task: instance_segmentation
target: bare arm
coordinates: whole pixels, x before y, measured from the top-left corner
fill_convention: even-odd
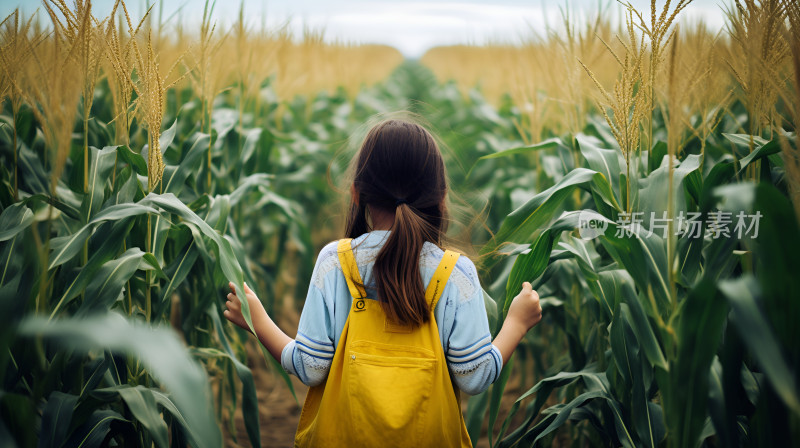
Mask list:
[[[514,298],[510,307],[506,318],[500,331],[495,338],[493,343],[501,353],[503,358],[503,364],[505,365],[524,336],[530,329],[541,321],[542,315],[542,311],[538,294],[533,290],[530,283],[524,282],[521,292]]]
[[[266,312],[260,301],[252,290],[245,284],[245,295],[248,302],[255,334],[258,339],[276,360],[280,363],[282,350],[292,339],[277,326]],[[236,293],[234,284],[229,283],[232,292],[227,295],[226,309],[223,313],[227,319],[240,327],[250,331],[242,314],[240,300]]]

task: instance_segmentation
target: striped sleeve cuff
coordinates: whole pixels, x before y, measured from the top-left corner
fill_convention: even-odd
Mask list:
[[[490,353],[491,353],[495,366],[495,376],[491,383],[494,383],[498,379],[500,375],[503,368],[503,361],[502,354],[497,346],[492,344]]]
[[[283,349],[281,353],[281,364],[285,371],[290,374],[297,376],[297,372],[294,366],[294,353],[296,345],[296,341],[292,339]]]
[[[479,340],[468,346],[463,348],[448,348],[446,355],[447,361],[452,364],[461,364],[471,362],[491,351],[493,347],[490,334],[487,334]]]
[[[464,352],[460,357],[450,356],[451,351],[448,351],[448,366],[456,386],[462,391],[470,395],[475,395],[484,391],[498,379],[503,366],[502,356],[498,348],[490,342],[486,343],[483,338],[471,347],[452,351],[457,353]],[[466,360],[459,362],[451,362],[451,358]]]
[[[297,338],[286,345],[281,353],[281,365],[287,373],[297,376],[303,383],[309,386],[313,386],[321,384],[325,379],[331,364],[334,353],[332,344],[313,339],[303,334],[298,332]]]
[[[317,340],[310,338],[302,333],[298,332],[296,340],[296,348],[303,353],[314,358],[328,360],[332,360],[334,353],[334,348],[332,343]]]

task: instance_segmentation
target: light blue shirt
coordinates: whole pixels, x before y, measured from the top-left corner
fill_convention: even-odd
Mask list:
[[[474,264],[465,256],[460,256],[434,311],[449,370],[456,386],[467,394],[474,395],[485,391],[498,377],[502,368],[502,355],[492,343],[482,290]],[[312,386],[321,384],[326,378],[352,303],[352,299],[341,268],[337,252],[337,241],[323,247],[317,259],[308,293],[300,319],[296,338],[282,350],[281,364],[288,373],[296,375],[304,384]],[[389,231],[374,231],[355,238],[352,244],[360,274],[365,284],[368,298],[375,300],[377,296],[372,270],[374,260]],[[443,256],[443,250],[432,244],[426,242],[420,256],[420,267],[423,283],[427,285]]]

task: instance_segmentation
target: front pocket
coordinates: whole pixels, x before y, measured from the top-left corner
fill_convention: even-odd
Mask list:
[[[351,400],[352,421],[354,425],[352,429],[367,440],[381,441],[382,446],[396,442],[404,446],[413,446],[419,442],[420,433],[423,427],[435,373],[436,358],[419,357],[415,350],[404,350],[394,349],[383,355],[375,354],[373,346],[370,354],[351,349],[347,354],[349,363],[348,394]]]

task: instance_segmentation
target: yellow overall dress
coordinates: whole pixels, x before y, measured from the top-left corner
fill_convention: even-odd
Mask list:
[[[353,301],[335,352],[326,382],[309,390],[301,415],[295,439],[295,447],[414,447],[472,447],[464,422],[457,390],[451,382],[434,314],[435,307],[460,254],[447,250],[425,291],[431,314],[429,321],[416,328],[397,325],[388,320],[379,303],[367,298],[351,247],[351,239],[343,239],[338,242],[338,255]]]

